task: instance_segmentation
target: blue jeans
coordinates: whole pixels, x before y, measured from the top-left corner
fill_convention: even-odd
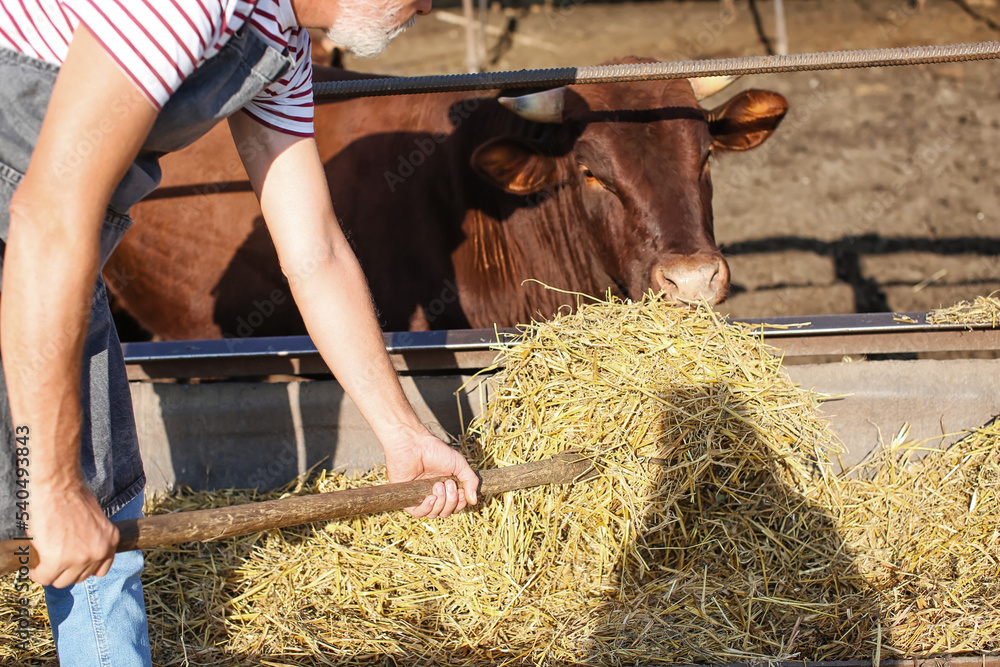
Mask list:
[[[81,583],[62,589],[46,586],[45,594],[49,618],[55,639],[60,663],[63,667],[92,666],[152,666],[146,614],[140,577],[144,562],[141,550],[116,554],[111,570],[103,577],[91,576]],[[141,494],[112,516],[112,521],[142,517],[143,494]]]

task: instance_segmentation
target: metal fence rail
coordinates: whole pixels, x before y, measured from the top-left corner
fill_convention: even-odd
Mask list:
[[[747,319],[740,321],[759,330],[764,340],[787,357],[823,355],[910,354],[930,352],[971,352],[1000,350],[1000,330],[982,325],[935,325],[926,323],[926,313],[871,313]],[[130,379],[141,380],[168,378],[242,377],[276,375],[324,375],[330,373],[308,336],[269,338],[235,338],[201,341],[126,343],[123,348]],[[409,373],[472,371],[490,366],[496,356],[498,346],[517,342],[517,329],[480,329],[384,333],[385,344],[396,370]]]
[[[539,88],[565,85],[639,81],[853,68],[908,65],[1000,59],[1000,40],[976,43],[858,50],[687,61],[558,68],[410,77],[394,77],[314,83],[314,95],[318,99],[497,89],[518,87]]]

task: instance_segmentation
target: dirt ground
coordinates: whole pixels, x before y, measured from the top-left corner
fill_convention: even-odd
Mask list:
[[[723,156],[714,166],[716,234],[732,265],[733,296],[719,310],[740,317],[860,312],[929,310],[1000,289],[1000,61],[975,63],[765,75],[744,78],[733,89],[755,87],[775,90],[788,97],[792,110],[773,139],[759,151]],[[555,0],[555,4],[510,6],[507,0],[488,9],[488,70],[591,65],[619,56],[638,55],[668,60],[766,54],[774,45],[774,10],[772,2],[737,0],[735,16],[716,0],[594,4]],[[906,0],[785,0],[790,53],[1000,40],[999,0],[928,0],[922,12]],[[406,75],[463,72],[466,64],[465,28],[460,7],[433,10],[375,60],[346,59],[351,69]]]

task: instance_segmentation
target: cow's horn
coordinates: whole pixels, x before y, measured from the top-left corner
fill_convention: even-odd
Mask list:
[[[499,97],[498,102],[506,108],[518,115],[528,120],[545,123],[561,123],[563,119],[563,113],[566,87],[561,87],[517,97]]]
[[[693,78],[690,81],[695,93],[696,99],[700,101],[709,97],[719,92],[737,80],[739,76],[720,76]]]

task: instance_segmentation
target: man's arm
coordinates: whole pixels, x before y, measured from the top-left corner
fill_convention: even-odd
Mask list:
[[[446,516],[476,501],[477,477],[460,454],[429,433],[418,419],[405,396],[384,347],[364,275],[334,215],[326,179],[315,140],[287,135],[261,125],[242,111],[230,118],[230,127],[256,192],[283,270],[306,325],[321,355],[375,432],[383,446],[390,482],[455,474],[462,481],[465,490],[457,490],[453,482],[438,485],[420,506],[408,510],[416,517]]]
[[[0,313],[0,343],[14,425],[28,425],[31,434],[29,531],[41,561],[31,574],[36,582],[63,587],[80,582],[92,573],[102,577],[110,567],[119,536],[86,486],[79,462],[81,423],[80,391],[82,352],[88,325],[91,299],[98,272],[100,231],[108,201],[151,128],[157,112],[113,62],[89,31],[81,25],[76,31],[54,89],[38,142],[25,177],[13,198],[10,210],[10,229],[5,252]]]

